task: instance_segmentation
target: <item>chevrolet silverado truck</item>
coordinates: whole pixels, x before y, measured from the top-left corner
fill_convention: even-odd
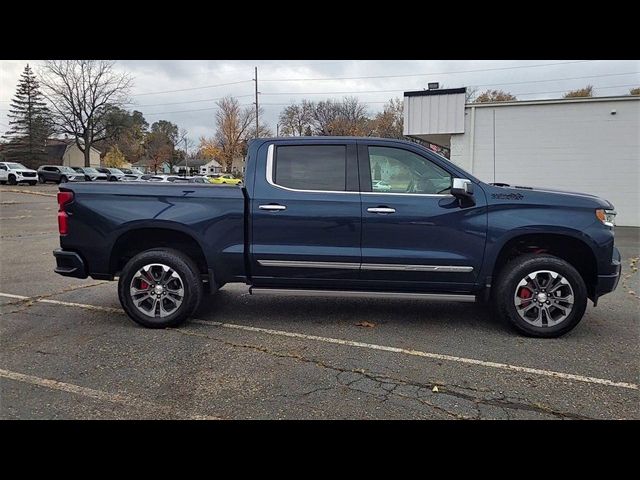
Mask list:
[[[522,334],[539,337],[557,337],[573,329],[583,317],[589,298],[596,305],[599,297],[616,289],[621,269],[620,254],[614,244],[614,205],[593,195],[483,182],[434,152],[415,143],[388,139],[341,137],[255,138],[248,145],[244,186],[158,183],[79,183],[61,185],[58,193],[60,248],[54,251],[58,274],[81,278],[118,280],[118,297],[126,313],[136,322],[151,329],[177,326],[193,315],[205,294],[212,294],[229,282],[246,282],[251,294],[364,296],[492,303],[500,317]]]

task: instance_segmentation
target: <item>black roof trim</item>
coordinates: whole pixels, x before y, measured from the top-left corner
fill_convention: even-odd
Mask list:
[[[462,88],[440,89],[424,90],[404,92],[404,97],[415,96],[443,95],[454,94],[466,93],[466,87],[460,87]]]

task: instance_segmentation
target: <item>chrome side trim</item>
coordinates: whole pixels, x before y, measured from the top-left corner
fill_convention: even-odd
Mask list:
[[[322,290],[289,289],[285,288],[267,288],[251,287],[249,291],[251,295],[258,295],[269,294],[293,296],[330,297],[372,298],[420,299],[424,300],[445,301],[475,302],[476,298],[475,295],[459,294],[412,293],[406,292],[390,292],[368,291],[344,291]]]
[[[436,265],[417,265],[395,264],[372,264],[364,263],[360,266],[362,270],[383,270],[406,271],[442,272],[443,273],[456,273],[473,272],[473,266],[458,266]]]
[[[302,261],[266,260],[258,260],[258,265],[269,267],[283,267],[306,268],[323,268],[346,269],[360,269],[360,263],[334,262],[324,262]]]
[[[267,156],[266,169],[266,177],[267,183],[274,187],[284,190],[289,191],[307,193],[323,193],[346,194],[355,194],[359,196],[360,192],[354,191],[340,191],[318,190],[313,190],[295,189],[287,187],[282,186],[277,184],[273,181],[273,172],[274,164],[273,166],[275,146],[274,144],[270,144],[268,148]]]
[[[403,193],[381,192],[359,192],[363,195],[378,195],[401,196],[407,196],[430,197],[454,197],[450,194],[431,194],[409,193]]]

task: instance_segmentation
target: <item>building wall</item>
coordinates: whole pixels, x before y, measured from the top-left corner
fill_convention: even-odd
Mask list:
[[[423,96],[417,95],[404,97],[404,122],[403,131],[404,135],[414,135],[418,136],[443,134],[464,133],[464,119],[465,93],[457,94],[427,95]]]
[[[640,226],[640,98],[620,101],[592,101],[573,103],[527,104],[517,105],[476,107],[474,133],[471,128],[472,107],[465,108],[465,133],[451,137],[451,160],[485,182],[503,182],[515,185],[546,187],[595,194],[613,202],[618,212],[617,221],[619,225]],[[494,111],[495,115],[495,152],[494,147]]]
[[[63,157],[62,165],[73,167],[84,167],[84,153],[73,143],[66,151]],[[96,149],[91,149],[90,158],[90,166],[95,167],[100,167],[100,154]]]

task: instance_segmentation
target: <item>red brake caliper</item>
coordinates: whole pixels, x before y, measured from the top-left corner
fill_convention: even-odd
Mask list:
[[[149,287],[148,283],[146,283],[143,279],[142,281],[141,279],[140,284],[142,290],[145,290]]]
[[[524,300],[530,299],[532,296],[532,294],[530,290],[524,287],[521,287],[518,293],[518,297]],[[526,306],[531,302],[523,302],[522,306]]]

